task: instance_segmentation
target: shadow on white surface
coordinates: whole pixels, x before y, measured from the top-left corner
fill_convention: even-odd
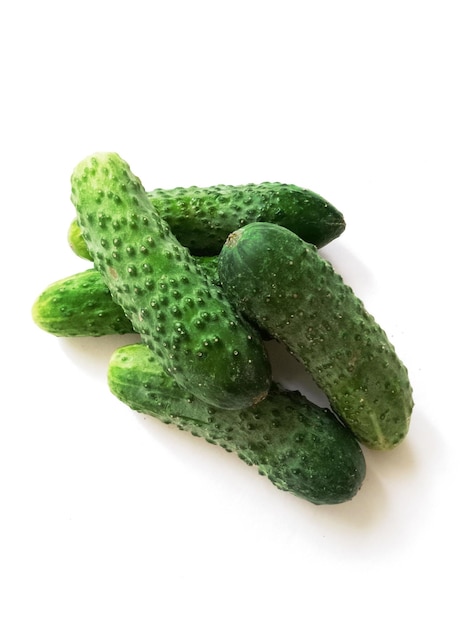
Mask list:
[[[88,376],[93,378],[104,374],[106,376],[108,364],[111,356],[114,351],[121,346],[136,343],[140,343],[140,337],[136,334],[127,334],[125,335],[111,335],[100,337],[82,337],[60,338],[60,345],[66,356]]]
[[[377,285],[374,274],[366,263],[362,261],[360,257],[351,250],[343,240],[344,234],[341,239],[335,240],[323,248],[319,250],[319,255],[329,262],[337,273],[342,277],[343,281],[355,291],[360,298],[365,298],[369,292],[373,291]]]

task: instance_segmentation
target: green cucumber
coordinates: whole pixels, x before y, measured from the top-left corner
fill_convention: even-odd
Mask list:
[[[78,221],[96,268],[101,274],[115,302],[120,305],[142,339],[162,361],[166,369],[182,387],[214,406],[230,409],[238,409],[254,404],[266,396],[271,380],[270,363],[261,339],[249,324],[236,314],[218,286],[214,285],[189,252],[174,236],[168,225],[154,209],[139,179],[132,173],[128,164],[115,153],[96,153],[79,162],[72,175],[72,201],[76,207]]]
[[[408,430],[413,405],[412,392],[407,371],[384,332],[350,288],[334,270],[331,264],[321,257],[315,249],[289,230],[273,224],[258,223],[247,225],[230,236],[219,256],[219,276],[225,293],[241,313],[287,347],[292,354],[302,363],[328,398],[332,409],[352,430],[361,442],[372,448],[385,449],[394,447],[404,438]]]
[[[122,334],[135,332],[130,321],[126,316],[121,306],[113,300],[100,272],[92,267],[86,270],[61,279],[47,286],[33,304],[32,313],[33,319],[38,326],[49,333],[62,337],[83,336],[101,336],[113,334]],[[218,283],[217,262],[217,257],[194,257],[196,261],[205,271],[214,283]]]
[[[63,337],[84,336],[100,336],[112,334],[122,334],[135,332],[130,321],[126,316],[122,308],[112,299],[108,288],[97,270],[91,268],[84,271],[59,280],[51,284],[41,293],[33,304],[32,313],[33,320],[42,329],[54,335]]]
[[[346,229],[343,214],[322,197],[313,191],[291,184],[265,182],[259,184],[235,185],[217,185],[209,187],[180,187],[172,189],[156,189],[147,193],[155,210],[167,222],[176,238],[194,254],[201,256],[212,256],[218,254],[227,236],[244,224],[263,221],[279,224],[293,231],[305,240],[320,248],[339,236]],[[69,230],[69,243],[79,256],[91,258],[81,237],[78,225],[75,220]]]
[[[264,475],[277,487],[316,504],[336,504],[350,500],[362,485],[365,474],[365,463],[362,451],[352,433],[339,422],[332,413],[311,403],[298,392],[283,390],[274,382],[267,397],[255,406],[238,411],[215,409],[192,395],[184,392],[159,364],[157,359],[143,343],[118,348],[111,356],[108,371],[109,388],[114,395],[134,410],[157,418],[165,423],[174,425],[238,455],[247,464],[256,466],[260,474]]]
[[[78,256],[86,260],[93,260],[83,236],[80,226],[78,224],[78,220],[75,218],[71,223],[67,234],[68,242],[73,252]]]

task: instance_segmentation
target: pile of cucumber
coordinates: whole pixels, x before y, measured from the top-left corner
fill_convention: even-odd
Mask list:
[[[365,462],[361,445],[382,450],[394,448],[407,433],[414,400],[407,372],[383,330],[318,250],[341,234],[345,227],[343,215],[316,192],[280,183],[146,190],[125,161],[115,153],[95,153],[78,164],[71,177],[71,197],[77,213],[67,235],[74,253],[93,262],[93,266],[47,286],[33,304],[32,317],[39,327],[56,336],[101,336],[109,334],[139,333],[140,342],[117,349],[109,360],[108,379],[110,391],[133,410],[148,414],[237,454],[280,488],[316,504],[335,504],[348,501],[359,491],[365,476]],[[288,391],[273,381],[266,340],[278,340],[301,362],[328,398],[329,407],[316,406],[297,391]]]

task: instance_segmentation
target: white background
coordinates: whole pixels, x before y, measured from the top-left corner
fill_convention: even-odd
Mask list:
[[[470,131],[468,3],[461,1],[345,1],[131,2],[31,2],[18,0],[0,8],[1,110],[1,309],[2,405],[0,421],[0,622],[8,626],[39,624],[57,625],[320,624],[468,624],[469,495],[469,443],[468,236]],[[232,455],[126,408],[107,390],[106,365],[113,348],[134,338],[58,339],[33,326],[31,304],[47,284],[86,267],[68,248],[66,232],[73,215],[69,182],[74,165],[90,153],[102,150],[119,151],[147,188],[274,181],[294,183],[318,191],[345,214],[347,231],[323,251],[386,331],[410,372],[416,404],[408,439],[393,452],[365,452],[369,472],[359,496],[344,505],[317,507],[280,491]],[[299,368],[273,352],[277,378],[309,394],[309,380]]]

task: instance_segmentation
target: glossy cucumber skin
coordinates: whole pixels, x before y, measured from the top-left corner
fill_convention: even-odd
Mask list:
[[[406,368],[397,355],[386,335],[351,289],[334,270],[331,264],[321,257],[313,246],[309,246],[292,232],[276,225],[259,223],[248,225],[234,233],[229,238],[219,256],[219,275],[224,291],[240,312],[287,346],[290,351],[305,367],[327,396],[334,411],[351,429],[362,443],[372,448],[386,449],[395,447],[407,434],[413,404],[412,391]]]
[[[128,164],[116,153],[95,153],[78,164],[72,175],[72,201],[76,208],[78,221],[96,268],[101,274],[115,302],[121,306],[137,332],[163,363],[166,369],[182,387],[214,406],[232,409],[242,408],[261,400],[269,389],[271,377],[270,364],[261,339],[245,321],[236,314],[219,287],[213,284],[185,247],[178,242],[167,225],[154,210],[140,181],[131,171]]]
[[[84,336],[101,336],[113,334],[122,334],[135,332],[130,321],[126,316],[122,308],[114,302],[109,291],[100,273],[92,267],[84,271],[59,280],[46,287],[33,304],[32,311],[33,320],[42,329],[54,335],[63,337]]]
[[[32,309],[33,319],[38,326],[47,332],[62,337],[83,336],[102,336],[114,334],[123,334],[136,332],[120,305],[113,300],[100,272],[92,267],[83,271],[61,279],[47,286],[34,302]],[[214,283],[218,284],[217,257],[195,257],[196,262],[201,266]]]
[[[218,254],[228,235],[245,224],[259,221],[276,223],[290,229],[304,239],[320,248],[339,236],[345,229],[344,215],[326,200],[314,192],[291,184],[265,182],[259,184],[235,185],[216,185],[209,187],[180,187],[172,189],[156,189],[147,193],[154,208],[168,224],[176,238],[194,254],[200,256],[213,256]],[[78,255],[87,258],[86,245],[81,238],[78,225],[75,220],[71,225],[69,233],[69,243]]]
[[[174,425],[238,455],[246,464],[253,465],[279,489],[288,491],[315,504],[336,504],[350,500],[361,487],[365,474],[365,463],[362,451],[352,433],[339,422],[332,413],[311,403],[299,393],[284,390],[274,383],[267,397],[255,406],[238,411],[230,411],[214,408],[182,390],[163,368],[158,369],[158,361],[148,348],[140,343],[120,348],[112,354],[108,370],[108,383],[113,394],[134,410],[156,417],[165,423]]]

